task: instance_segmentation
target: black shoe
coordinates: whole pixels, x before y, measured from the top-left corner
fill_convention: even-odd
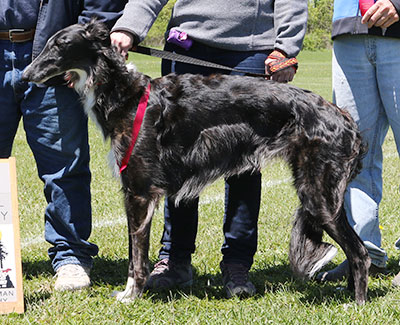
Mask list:
[[[252,296],[256,293],[256,289],[252,282],[249,281],[248,276],[249,268],[242,264],[232,263],[226,263],[223,261],[219,264],[222,272],[222,278],[223,284],[227,294],[228,299],[234,296],[246,297],[244,296]]]
[[[160,261],[154,265],[154,268],[149,277],[145,285],[145,289],[161,290],[170,289],[176,287],[184,287],[191,286],[193,283],[192,267],[190,262],[175,262],[166,258]]]
[[[381,268],[371,263],[369,270],[369,275],[372,276],[386,275],[388,274],[388,271],[386,267]]]

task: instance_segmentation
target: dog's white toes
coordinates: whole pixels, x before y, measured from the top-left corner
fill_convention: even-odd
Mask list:
[[[125,292],[127,291],[113,291],[111,295],[111,296],[116,298],[116,300],[121,302],[124,303],[130,303],[134,301],[135,299],[135,297],[130,293]]]
[[[140,295],[135,289],[134,281],[133,277],[128,277],[126,287],[124,291],[115,291],[112,293],[112,297],[114,297],[119,301],[125,303],[133,302],[136,298],[140,297]]]

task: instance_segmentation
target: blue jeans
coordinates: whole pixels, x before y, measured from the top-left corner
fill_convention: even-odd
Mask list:
[[[340,36],[334,40],[333,62],[333,82],[334,100],[338,106],[346,108],[357,122],[364,140],[368,146],[368,151],[363,160],[363,170],[348,187],[345,199],[345,207],[349,221],[368,249],[373,264],[383,268],[386,264],[387,254],[381,247],[381,234],[379,226],[378,208],[382,197],[382,165],[383,159],[382,146],[389,127],[393,130],[398,152],[400,153],[400,44],[399,39],[362,35]]]
[[[261,173],[246,173],[241,175],[228,178],[225,183],[225,212],[223,224],[224,242],[221,249],[224,261],[239,263],[251,267],[257,247],[257,224],[260,205],[261,189]],[[195,243],[198,221],[198,199],[175,207],[174,202],[166,197],[165,204],[165,219],[164,230],[161,242],[162,246],[159,256],[160,259],[167,258],[183,261],[191,261],[191,255],[195,250]],[[257,73],[264,73],[264,62],[270,51],[260,52],[239,52],[229,51],[212,48],[197,43],[188,51],[183,50],[178,47],[167,44],[167,49],[182,54],[235,68]],[[179,74],[190,73],[208,75],[215,73],[229,73],[225,71],[219,71],[210,68],[175,62],[164,61],[162,69],[163,76],[171,71]]]
[[[50,87],[44,87],[21,81],[21,75],[24,68],[30,63],[32,54],[32,42],[16,43],[0,40],[0,56],[0,158],[8,158],[11,154],[13,142],[19,122],[22,117],[27,140],[36,161],[39,177],[44,183],[44,193],[48,203],[45,213],[45,239],[54,246],[48,251],[54,270],[65,264],[78,264],[88,267],[92,267],[92,256],[96,255],[98,251],[97,246],[87,242],[91,231],[91,219],[89,153],[87,126],[87,120],[77,95],[74,91],[64,86]],[[22,168],[31,168],[28,166],[18,166]]]

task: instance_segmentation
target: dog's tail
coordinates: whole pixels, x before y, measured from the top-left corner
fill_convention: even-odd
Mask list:
[[[333,245],[323,242],[322,239],[323,231],[310,223],[312,219],[304,209],[300,207],[296,212],[295,219],[292,230],[290,245],[289,258],[292,270],[294,274],[302,279],[310,279],[324,266],[333,259],[337,252],[337,250]]]

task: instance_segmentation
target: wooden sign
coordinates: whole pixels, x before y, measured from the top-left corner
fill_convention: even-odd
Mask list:
[[[21,258],[17,196],[16,169],[15,158],[0,159],[0,314],[15,312],[20,313],[24,313],[24,307],[22,283],[22,273]]]

